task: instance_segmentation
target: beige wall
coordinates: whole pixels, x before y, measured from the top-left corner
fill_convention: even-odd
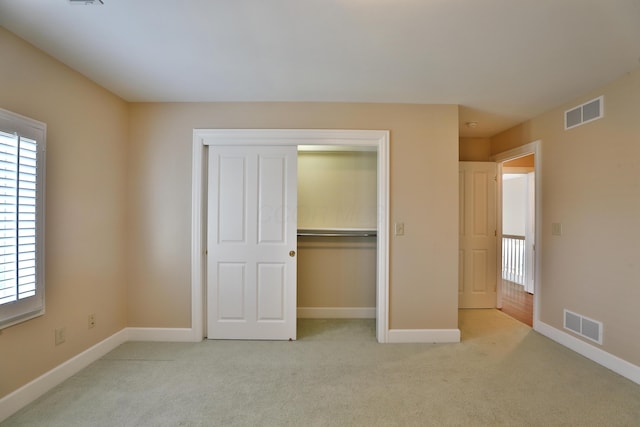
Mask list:
[[[491,142],[490,138],[479,138],[461,137],[459,140],[459,161],[480,161],[482,162],[491,161]]]
[[[542,265],[541,290],[541,321],[563,330],[562,316],[564,308],[603,322],[604,342],[602,349],[636,365],[640,365],[640,311],[637,306],[640,299],[640,184],[640,69],[602,88],[591,92],[493,138],[491,152],[496,153],[536,140],[542,140],[541,166],[542,171],[542,240],[539,244]],[[600,95],[604,95],[604,118],[567,131],[563,129],[563,111]],[[562,223],[562,236],[551,236],[551,223]]]
[[[297,128],[320,129],[382,129],[391,131],[391,196],[390,220],[404,222],[406,236],[391,238],[390,295],[391,328],[442,329],[457,328],[457,273],[458,157],[457,105],[423,105],[320,103],[251,103],[153,104],[137,103],[131,105],[129,216],[129,254],[132,259],[128,295],[128,317],[130,326],[189,327],[191,318],[190,303],[191,161],[193,128]]]
[[[0,88],[0,107],[47,123],[46,228],[46,312],[44,316],[4,329],[0,335],[0,398],[61,363],[126,327],[126,297],[125,220],[126,162],[125,151],[128,135],[128,107],[126,103],[0,27]],[[66,343],[54,346],[54,328],[66,327]],[[87,326],[87,315],[95,313],[97,324],[91,331]]]
[[[299,307],[376,307],[376,237],[298,237],[297,264],[297,302]]]
[[[301,151],[298,155],[298,228],[377,228],[377,152],[365,151],[337,152],[311,152]]]

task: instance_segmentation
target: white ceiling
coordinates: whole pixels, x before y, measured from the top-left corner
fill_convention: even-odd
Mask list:
[[[104,6],[71,5],[68,0],[0,0],[0,24],[128,101],[310,101],[461,104],[461,136],[489,136],[532,117],[610,81],[640,66],[640,0],[104,0]],[[469,129],[462,125],[466,121],[478,121],[477,129]]]

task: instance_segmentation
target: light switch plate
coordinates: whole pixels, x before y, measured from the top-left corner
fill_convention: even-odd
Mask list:
[[[560,223],[552,223],[552,227],[551,234],[555,236],[561,236],[562,234],[562,224]]]
[[[394,225],[394,234],[397,236],[403,236],[404,234],[404,223],[402,222],[396,222]]]

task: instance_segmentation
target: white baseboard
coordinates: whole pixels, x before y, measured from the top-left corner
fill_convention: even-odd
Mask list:
[[[120,345],[127,341],[127,334],[126,329],[124,329],[109,337],[63,363],[23,386],[11,393],[0,399],[0,423],[4,420],[51,389],[83,369]]]
[[[634,382],[640,385],[640,366],[635,365],[577,338],[563,331],[553,327],[539,320],[536,324],[534,329],[541,334],[576,352]]]
[[[197,342],[202,341],[202,337],[195,337],[193,328],[148,328],[130,327],[126,329],[128,341],[153,341],[160,342],[164,341],[169,342]]]
[[[391,329],[388,331],[387,340],[388,343],[456,343],[460,342],[460,329]]]
[[[324,318],[326,319],[335,318],[345,319],[347,318],[370,319],[376,319],[376,307],[297,307],[297,318]]]

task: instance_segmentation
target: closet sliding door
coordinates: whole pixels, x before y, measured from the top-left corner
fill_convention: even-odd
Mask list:
[[[297,155],[296,147],[215,146],[209,150],[208,215],[208,304],[208,339],[268,339],[279,340],[296,339],[296,257]]]

